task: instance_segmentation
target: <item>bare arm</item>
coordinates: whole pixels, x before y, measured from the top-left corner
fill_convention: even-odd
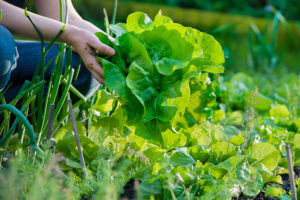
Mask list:
[[[97,80],[101,83],[104,83],[103,74],[103,70],[100,65],[95,56],[95,51],[98,51],[108,55],[114,55],[115,51],[111,48],[101,43],[95,35],[91,32],[70,24],[67,24],[64,31],[58,39],[58,41],[67,43],[74,47],[82,58],[82,59],[86,66]],[[16,7],[2,0],[0,0],[0,9],[2,9],[2,19],[0,23],[2,25],[9,29],[13,34],[31,39],[39,39],[38,35],[24,13],[24,10]],[[63,25],[61,22],[45,17],[35,14],[28,12],[32,19],[40,30],[43,36],[47,40],[52,40],[59,31]]]
[[[78,27],[83,29],[91,31],[93,33],[99,32],[103,32],[103,31],[91,23],[81,18],[81,17],[77,12],[74,7],[72,3],[72,0],[66,0],[62,0],[62,3],[63,17],[65,17],[66,11],[66,7],[68,8],[68,24],[70,24]],[[38,12],[38,13],[42,15],[59,21],[60,15],[60,1],[58,0],[35,0],[35,5]],[[66,1],[67,1],[67,7],[66,5]]]

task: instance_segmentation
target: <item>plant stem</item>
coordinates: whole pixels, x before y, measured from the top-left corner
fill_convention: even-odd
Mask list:
[[[109,22],[107,12],[105,8],[103,8],[104,15],[104,19],[106,30],[107,35],[110,35]]]
[[[72,106],[72,103],[70,99],[69,98],[68,103],[70,112],[71,122],[72,120],[73,129],[75,137],[78,150],[80,160],[82,168],[84,178],[86,179],[87,175],[86,172],[86,168],[84,159],[81,147],[78,133],[75,120],[74,114]]]
[[[54,108],[54,104],[50,104],[49,111],[49,116],[48,120],[47,133],[46,139],[49,140],[51,137],[51,133],[53,120]]]
[[[290,187],[292,192],[292,196],[293,200],[297,200],[296,187],[294,175],[292,160],[291,157],[290,146],[287,142],[286,147],[286,151],[288,164],[289,174]]]
[[[115,24],[116,15],[118,3],[118,0],[114,0],[114,5],[112,19],[112,24]]]

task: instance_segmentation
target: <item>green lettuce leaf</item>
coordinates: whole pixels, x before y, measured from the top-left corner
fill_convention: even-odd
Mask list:
[[[120,24],[112,25],[111,28],[116,38],[112,41],[102,33],[97,33],[96,36],[104,43],[113,47],[116,51],[116,55],[110,57],[99,54],[99,59],[104,69],[104,76],[107,87],[115,92],[119,97],[120,106],[127,115],[125,125],[136,134],[154,142],[159,141],[166,147],[172,148],[176,145],[182,145],[186,143],[187,139],[186,135],[176,133],[176,128],[182,126],[192,126],[197,122],[201,122],[211,115],[211,111],[206,108],[212,106],[216,103],[216,98],[212,90],[206,90],[209,79],[207,75],[202,76],[201,72],[219,73],[223,72],[224,55],[221,47],[217,41],[211,36],[194,29],[174,23],[169,17],[163,16],[160,11],[152,21],[147,14],[141,12],[137,12],[128,16],[126,24]],[[201,82],[197,83],[199,87],[190,88],[194,80],[200,77]],[[97,107],[102,111],[110,110],[111,106],[106,108]]]

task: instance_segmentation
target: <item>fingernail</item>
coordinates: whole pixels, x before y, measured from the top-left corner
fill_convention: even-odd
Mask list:
[[[115,51],[112,47],[111,50],[111,54],[114,55],[115,55],[116,52]]]

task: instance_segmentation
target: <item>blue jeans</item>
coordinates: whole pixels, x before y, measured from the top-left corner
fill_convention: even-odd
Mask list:
[[[9,102],[14,99],[18,92],[21,88],[25,80],[31,80],[37,66],[41,58],[41,43],[32,41],[15,41],[11,33],[4,27],[0,25],[0,91],[2,91],[7,85],[11,83],[4,95],[7,102]],[[72,85],[88,98],[99,88],[99,84],[92,76],[82,62],[78,78],[76,81],[73,81]],[[52,61],[45,74],[45,80],[49,82],[51,71],[53,68],[53,63],[58,53],[58,45],[54,44],[50,49],[45,59],[45,63],[48,63],[51,59]],[[79,55],[73,51],[72,56],[71,66],[76,70],[79,60]]]

